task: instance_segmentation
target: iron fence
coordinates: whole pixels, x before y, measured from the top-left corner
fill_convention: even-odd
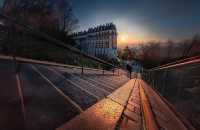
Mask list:
[[[200,57],[196,55],[196,57],[189,58],[165,65],[151,69],[152,70],[146,70],[143,74],[143,78],[157,91],[163,96],[167,98],[176,108],[179,111],[185,115],[197,129],[200,129],[200,100],[199,102],[200,96]]]

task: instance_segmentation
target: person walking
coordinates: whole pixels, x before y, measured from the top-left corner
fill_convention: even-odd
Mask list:
[[[131,78],[132,71],[132,67],[129,63],[128,65],[127,63],[126,68],[129,74],[130,80],[132,77]]]

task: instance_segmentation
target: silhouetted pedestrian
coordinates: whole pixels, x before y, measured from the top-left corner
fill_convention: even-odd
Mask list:
[[[129,72],[130,78],[131,79],[132,67],[131,65],[127,64],[126,67],[127,71]]]

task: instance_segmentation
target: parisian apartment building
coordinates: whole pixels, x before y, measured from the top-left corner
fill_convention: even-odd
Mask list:
[[[83,31],[72,34],[72,37],[75,41],[78,47],[79,46],[81,50],[82,51],[89,55],[94,56],[99,58],[111,60],[112,59],[117,59],[117,31],[116,27],[113,23],[109,23],[107,24],[98,26],[93,28],[89,28],[88,30]]]

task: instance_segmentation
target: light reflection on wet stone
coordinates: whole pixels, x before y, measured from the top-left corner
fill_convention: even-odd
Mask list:
[[[103,100],[92,107],[90,108],[82,114],[79,117],[75,118],[66,124],[59,128],[57,129],[60,130],[71,130],[80,129],[80,125],[81,127],[82,125],[81,130],[97,129],[98,130],[112,130],[114,129],[116,124],[120,117],[123,110],[123,106],[122,106],[117,103],[116,103],[109,99],[105,99]]]

